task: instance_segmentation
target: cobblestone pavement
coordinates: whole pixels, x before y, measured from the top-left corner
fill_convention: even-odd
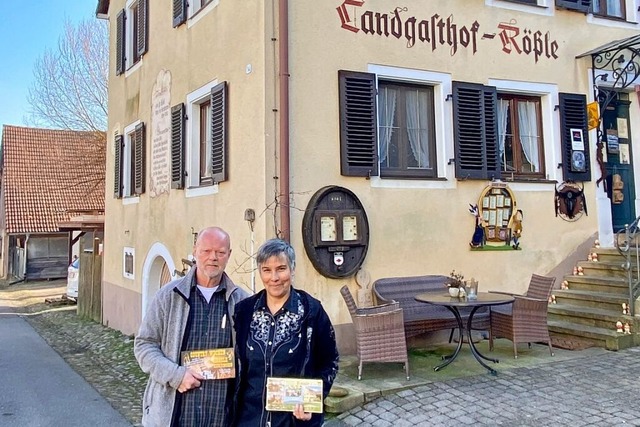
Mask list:
[[[603,426],[640,426],[640,406],[636,401],[640,393],[640,347],[616,352],[601,352],[589,356],[543,364],[539,366],[504,370],[496,377],[485,374],[432,383],[386,396],[348,411],[325,423],[326,427],[360,426],[364,427],[443,426],[477,425],[518,427],[523,426]],[[133,356],[133,338],[91,321],[81,319],[76,315],[75,306],[59,306],[42,303],[42,294],[32,301],[27,293],[21,294],[17,285],[9,296],[6,288],[0,282],[0,299],[19,302],[22,307],[15,307],[44,339],[115,408],[135,426],[140,426],[141,398],[147,378],[140,370]],[[52,293],[60,295],[64,288],[54,289]]]
[[[495,377],[487,374],[425,385],[384,397],[349,411],[326,423],[326,427],[351,426],[367,427],[442,426],[484,425],[491,426],[571,426],[640,426],[640,405],[636,402],[640,392],[640,347],[616,352],[607,352],[585,358],[563,361],[530,368],[520,368],[501,372]]]

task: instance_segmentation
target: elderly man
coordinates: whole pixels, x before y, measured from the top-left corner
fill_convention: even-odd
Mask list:
[[[196,370],[181,366],[180,359],[181,351],[233,348],[232,323],[236,303],[248,296],[246,292],[234,285],[224,271],[231,253],[229,234],[217,227],[210,227],[202,230],[198,235],[193,251],[195,265],[186,276],[172,281],[158,291],[145,316],[135,339],[134,352],[141,368],[149,377],[143,400],[143,425],[147,427],[156,426],[227,426],[229,421],[230,397],[233,390],[232,379],[207,380]]]

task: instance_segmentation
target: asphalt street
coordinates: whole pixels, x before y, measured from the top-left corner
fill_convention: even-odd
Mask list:
[[[40,336],[23,318],[11,313],[11,308],[0,306],[0,425],[7,427],[84,427],[88,426],[97,427],[131,427],[130,423],[117,411],[88,383],[70,367]]]

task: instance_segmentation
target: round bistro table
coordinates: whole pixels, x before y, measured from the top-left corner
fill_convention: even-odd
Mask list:
[[[493,375],[497,375],[497,371],[492,368],[483,361],[483,359],[495,363],[499,363],[498,359],[490,358],[481,354],[476,347],[471,336],[471,327],[474,314],[479,308],[488,307],[513,303],[514,297],[508,295],[495,293],[479,292],[476,299],[451,297],[447,294],[440,294],[428,293],[418,294],[415,298],[417,301],[445,307],[453,313],[457,321],[459,328],[459,337],[458,344],[453,354],[449,355],[443,357],[444,362],[433,369],[437,371],[445,367],[455,360],[459,353],[463,343],[463,331],[465,331],[471,351],[476,360]],[[461,308],[472,308],[465,326],[459,310]]]

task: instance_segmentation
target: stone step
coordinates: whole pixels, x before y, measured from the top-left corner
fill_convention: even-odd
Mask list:
[[[560,337],[577,337],[591,342],[595,345],[610,350],[619,350],[635,346],[640,344],[640,337],[637,333],[627,334],[616,332],[616,329],[601,328],[573,323],[571,322],[550,320],[548,322],[550,334]]]
[[[598,254],[598,261],[609,261],[624,262],[625,256],[621,254],[616,248],[599,248],[591,247],[590,253],[594,252]]]
[[[584,276],[605,277],[627,278],[628,271],[623,268],[623,261],[618,262],[612,261],[600,261],[596,262],[590,261],[580,261],[577,265],[583,269]]]
[[[636,320],[633,316],[622,314],[622,310],[615,312],[603,309],[588,307],[583,307],[566,304],[550,304],[548,307],[548,316],[549,320],[560,321],[565,321],[589,326],[593,326],[608,329],[615,328],[618,321],[632,325],[632,330],[640,331],[640,319]]]
[[[554,289],[552,293],[555,297],[557,304],[564,304],[602,309],[608,311],[617,312],[622,310],[622,303],[629,303],[628,295],[617,294],[606,292],[597,292],[585,290],[570,289],[565,290],[559,289]]]
[[[607,293],[619,295],[628,295],[628,283],[626,278],[618,277],[613,277],[585,275],[572,275],[568,276],[564,276],[569,285],[569,289]]]

